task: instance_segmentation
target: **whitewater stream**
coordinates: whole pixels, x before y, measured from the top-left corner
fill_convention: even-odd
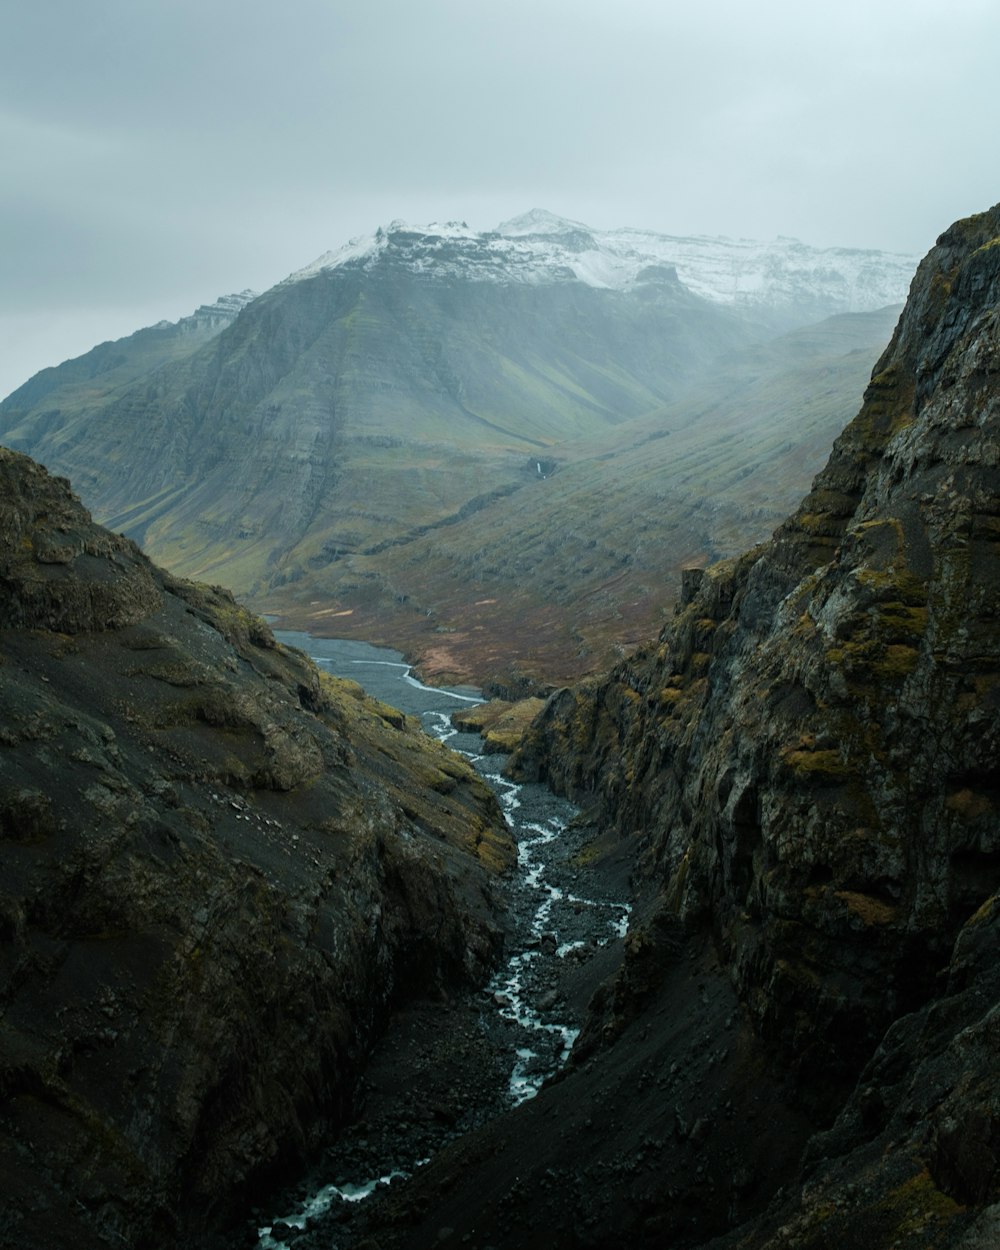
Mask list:
[[[580,1029],[559,990],[560,976],[626,934],[631,907],[624,897],[595,897],[586,887],[586,845],[593,832],[573,825],[576,809],[541,785],[514,783],[501,774],[507,757],[483,754],[481,737],[456,731],[449,718],[456,709],[484,701],[472,687],[432,688],[417,680],[399,653],[358,642],[317,639],[301,632],[276,632],[280,641],[306,651],[327,672],[357,681],[373,696],[419,718],[428,733],[466,756],[496,793],[517,844],[517,868],[503,886],[511,932],[508,957],[482,995],[482,1027],[490,1032],[502,1056],[506,1083],[501,1099],[509,1108],[535,1096],[545,1080],[566,1062]],[[257,1225],[258,1247],[267,1250],[293,1238],[298,1230],[313,1228],[334,1208],[359,1201],[428,1160],[416,1156],[401,1167],[390,1159],[380,1174],[360,1175],[311,1188],[290,1212]]]

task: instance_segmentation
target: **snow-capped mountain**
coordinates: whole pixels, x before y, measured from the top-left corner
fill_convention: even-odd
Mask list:
[[[671,277],[671,268],[687,289],[715,303],[751,310],[821,315],[874,309],[902,302],[919,258],[869,249],[819,248],[782,236],[770,242],[707,236],[673,236],[632,228],[604,231],[536,209],[485,232],[472,231],[463,221],[414,226],[398,221],[323,255],[285,281],[298,282],[322,272],[343,268],[370,270],[378,266],[398,267],[419,274],[503,283],[540,284],[575,280],[596,288],[627,291]]]
[[[461,223],[419,228],[397,222],[316,261],[255,299],[245,292],[43,371],[0,403],[0,441],[66,475],[103,522],[135,539],[178,574],[224,583],[264,607],[355,636],[412,646],[456,641],[490,665],[553,663],[562,681],[657,625],[683,563],[705,561],[768,534],[820,466],[826,447],[848,418],[891,329],[892,313],[863,312],[822,321],[824,315],[901,301],[911,263],[872,252],[820,251],[796,243],[674,238],[635,230],[601,232],[538,210],[480,233]]]

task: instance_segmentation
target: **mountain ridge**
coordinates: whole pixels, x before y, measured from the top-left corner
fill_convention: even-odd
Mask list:
[[[673,236],[632,228],[602,231],[537,208],[483,232],[472,230],[463,221],[416,226],[397,220],[320,257],[284,280],[290,284],[342,266],[368,269],[389,259],[418,273],[461,265],[473,280],[503,282],[581,281],[596,287],[625,290],[668,278],[672,269],[686,288],[710,301],[734,307],[777,310],[784,304],[809,310],[811,316],[871,310],[901,301],[919,257],[868,249],[815,248],[783,235],[768,243],[717,236]]]
[[[559,651],[572,662],[547,674],[559,681],[606,662],[664,609],[672,580],[658,562],[645,579],[611,566],[642,538],[626,508],[613,537],[589,532],[581,539],[604,552],[586,589],[587,622],[575,622],[564,577],[555,602],[536,572],[519,588],[509,558],[481,560],[467,580],[478,583],[489,566],[502,574],[467,606],[479,636],[470,646],[443,645],[463,623],[454,618],[462,593],[426,535],[448,545],[468,528],[468,541],[453,568],[464,568],[468,551],[494,546],[475,529],[488,516],[525,521],[526,568],[539,567],[535,514],[551,494],[536,466],[558,459],[569,476],[575,447],[608,431],[612,456],[616,428],[630,447],[629,423],[679,400],[701,374],[726,373],[725,361],[777,335],[774,307],[750,309],[693,294],[662,257],[616,235],[609,244],[578,224],[534,211],[484,236],[458,223],[435,234],[393,227],[251,300],[231,322],[196,335],[154,328],[134,343],[139,358],[70,362],[45,380],[50,392],[22,388],[0,405],[0,438],[70,477],[103,523],[127,533],[178,573],[224,583],[259,607],[306,628],[376,623],[371,637],[425,653],[428,674],[449,654],[457,666],[449,675],[512,683],[523,651],[545,637],[544,665]],[[828,438],[847,419],[864,374],[835,359],[839,330],[830,327],[830,352],[815,344],[813,382],[831,414]],[[713,556],[706,518],[679,517],[671,565]],[[592,473],[556,524],[586,530],[603,482]],[[530,595],[520,650],[515,631],[480,610],[512,596]],[[670,421],[703,430],[706,466],[728,417],[695,409]],[[787,426],[790,445],[809,434],[794,421],[794,396],[775,394],[775,425]],[[437,568],[424,579],[402,563],[422,550]],[[694,498],[701,469],[697,454],[689,463],[695,480],[680,493]],[[785,300],[789,269],[778,266],[774,291]],[[745,510],[760,537],[763,514],[756,503]],[[797,455],[786,447],[778,474],[781,479]],[[159,335],[157,354],[143,354],[146,341]],[[763,473],[763,450],[746,465]],[[546,279],[506,281],[511,272]],[[603,278],[633,275],[617,286]],[[664,454],[651,446],[650,465]]]
[[[172,357],[173,340],[179,341],[180,352],[212,337],[232,322],[242,309],[259,296],[257,292],[246,289],[240,292],[218,297],[213,303],[200,305],[194,312],[175,321],[161,320],[121,338],[100,343],[82,355],[40,371],[8,395],[3,403],[35,403],[55,390],[82,377],[90,380],[119,368],[123,362],[121,354],[125,347],[143,341],[153,348],[149,359],[142,359],[141,370],[149,370]],[[138,371],[132,371],[115,377],[118,382],[138,376]]]

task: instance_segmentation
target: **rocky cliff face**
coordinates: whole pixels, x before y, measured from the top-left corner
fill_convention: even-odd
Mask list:
[[[708,931],[759,1038],[796,1074],[798,1102],[825,1119],[837,1113],[865,1061],[885,1039],[833,1136],[814,1145],[824,1183],[806,1193],[789,1229],[747,1232],[739,1244],[829,1245],[878,1214],[876,1245],[893,1244],[909,1218],[922,1238],[894,1244],[957,1244],[976,1208],[1000,1198],[996,1079],[986,1040],[996,1006],[992,977],[978,978],[996,950],[992,920],[1000,877],[1000,636],[996,627],[1000,591],[1000,207],[946,230],[917,273],[907,308],[854,419],[797,512],[764,544],[743,557],[688,576],[680,612],[659,639],[601,680],[553,697],[519,759],[521,774],[545,777],[640,842],[645,872],[661,885],[664,910],[691,931]],[[606,1021],[610,1036],[625,1025],[628,977]],[[639,966],[650,944],[635,936],[632,965]],[[857,1222],[833,1220],[852,1206]],[[879,1151],[895,1161],[879,1173]]]
[[[999,412],[995,386],[1000,259],[998,214],[985,214],[948,231],[918,271],[909,305],[866,393],[865,402],[796,514],[761,549],[690,577],[684,607],[659,641],[595,686],[556,698],[538,731],[533,767],[580,797],[591,797],[623,828],[644,830],[653,860],[684,918],[710,917],[746,996],[758,1001],[759,1020],[804,1060],[796,1033],[797,1012],[823,1025],[822,1062],[869,1047],[889,1016],[927,993],[960,925],[1000,884],[995,755],[1000,711],[1000,641],[994,624],[1000,590],[1000,485],[996,476]],[[822,974],[837,967],[836,987]]]
[[[0,1115],[2,1120],[0,1242],[28,1247],[207,1244],[254,1184],[301,1159],[347,1115],[359,1066],[394,1002],[483,975],[501,936],[489,903],[491,877],[511,861],[511,850],[495,800],[464,762],[350,684],[321,677],[305,656],[278,646],[266,627],[218,590],[179,581],[151,565],[132,544],[95,526],[65,483],[18,454],[0,449]]]

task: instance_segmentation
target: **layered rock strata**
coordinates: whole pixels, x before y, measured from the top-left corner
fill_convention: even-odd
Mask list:
[[[16,453],[0,449],[0,1165],[0,1242],[22,1247],[203,1245],[232,1218],[254,1185],[301,1162],[349,1114],[356,1077],[394,1002],[414,992],[437,993],[485,974],[502,936],[491,905],[491,878],[513,860],[496,801],[466,763],[353,685],[322,677],[304,655],[277,645],[266,626],[219,590],[180,581],[155,568],[132,543],[96,527],[64,482]]]

